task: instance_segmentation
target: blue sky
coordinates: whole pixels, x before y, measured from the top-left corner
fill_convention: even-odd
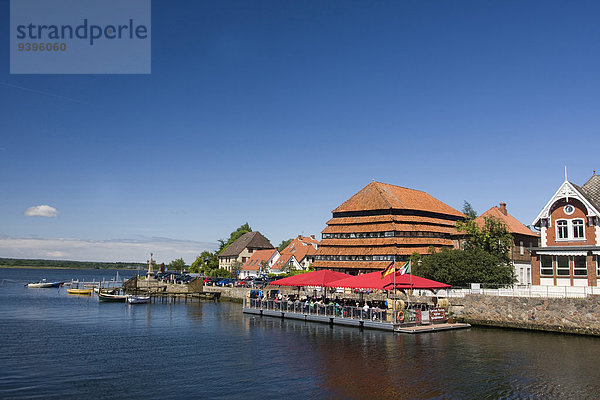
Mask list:
[[[528,225],[563,181],[565,164],[572,182],[582,185],[600,165],[595,161],[600,117],[600,6],[599,2],[529,1],[376,1],[152,1],[152,75],[9,75],[9,50],[0,53],[0,256],[13,257],[140,261],[153,250],[160,262],[182,257],[188,262],[246,221],[276,244],[299,234],[319,234],[334,208],[373,180],[423,190],[459,210],[467,199],[480,214],[503,200],[511,214]],[[3,46],[9,47],[9,1],[2,0],[0,31]],[[26,209],[45,204],[59,210],[56,217],[27,217]]]

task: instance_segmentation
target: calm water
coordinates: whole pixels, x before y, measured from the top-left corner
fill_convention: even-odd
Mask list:
[[[27,289],[24,283],[45,277],[49,280],[114,278],[114,271],[29,270],[0,269],[0,321],[0,398],[61,398],[72,396],[100,398],[318,399],[441,398],[597,398],[600,387],[600,339],[576,336],[476,328],[461,331],[403,335],[271,318],[242,315],[239,304],[220,302],[135,305],[99,304],[96,298],[68,296],[65,289]],[[133,274],[121,271],[121,276]]]

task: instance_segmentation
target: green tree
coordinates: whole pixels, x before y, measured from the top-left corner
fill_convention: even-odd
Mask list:
[[[468,201],[464,200],[464,204],[461,212],[467,216],[467,219],[473,220],[473,219],[477,218],[477,213]]]
[[[190,266],[190,272],[198,273],[202,273],[206,274],[210,270],[218,268],[218,254],[207,251],[203,251]]]
[[[285,240],[280,243],[277,248],[279,252],[283,251],[283,249],[284,249],[291,243],[293,239],[287,239],[289,240]]]
[[[208,271],[207,276],[211,277],[215,277],[232,278],[233,276],[228,270],[221,268],[215,268],[217,269],[212,269]]]
[[[416,275],[442,282],[447,283],[453,286],[466,286],[471,283],[475,282],[487,284],[502,285],[508,285],[513,284],[515,280],[514,273],[514,268],[509,264],[501,262],[493,255],[481,249],[476,249],[469,250],[445,249],[438,252],[423,257],[421,261],[417,263],[415,270]]]
[[[464,250],[480,249],[487,252],[496,257],[502,262],[506,263],[510,263],[510,250],[512,243],[512,237],[506,225],[501,221],[495,218],[489,217],[484,217],[484,226],[480,227],[474,220],[466,220],[463,222],[459,221],[456,225],[458,231],[466,234],[464,241]]]
[[[185,263],[183,259],[181,258],[169,262],[171,263],[168,266],[169,269],[174,270],[184,270],[185,268]]]
[[[468,218],[464,221],[458,222],[456,226],[458,231],[464,233],[463,249],[450,250],[446,249],[439,252],[430,247],[430,254],[423,257],[414,253],[411,258],[415,275],[457,286],[463,286],[474,282],[487,284],[508,285],[515,283],[514,268],[510,260],[510,248],[512,244],[512,238],[507,227],[502,221],[492,218],[484,217],[484,223],[482,227],[472,219]]]
[[[229,240],[221,239],[218,240],[219,244],[219,248],[217,252],[217,255],[221,253],[230,245],[236,240],[244,234],[253,231],[247,222],[238,228],[230,234]]]

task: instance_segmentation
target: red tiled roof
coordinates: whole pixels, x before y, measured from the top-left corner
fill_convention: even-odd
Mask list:
[[[457,230],[453,227],[445,226],[435,226],[423,224],[410,224],[388,223],[381,224],[368,224],[346,225],[328,225],[321,233],[350,233],[373,232],[397,231],[424,232],[434,232],[452,234],[457,234]]]
[[[539,237],[539,235],[532,231],[524,225],[511,215],[507,213],[507,216],[501,211],[499,207],[494,206],[481,215],[474,220],[481,227],[483,227],[485,223],[484,217],[490,217],[495,218],[501,221],[506,224],[510,233],[514,234],[518,234],[530,236],[535,237]]]
[[[307,256],[313,255],[318,251],[313,245],[313,243],[318,245],[319,243],[316,239],[299,236],[297,238],[293,239],[287,247],[281,251],[282,256],[287,255],[293,255],[299,263]]]
[[[259,250],[255,251],[249,259],[243,265],[241,269],[244,270],[258,270],[261,266],[261,262],[266,262],[273,256],[277,249],[266,249],[264,250]]]
[[[390,261],[374,261],[370,262],[358,261],[315,261],[313,267],[321,269],[352,269],[363,270],[372,269],[381,270],[386,268],[390,265]]]
[[[362,247],[341,247],[329,246],[320,248],[318,255],[323,256],[348,255],[352,256],[371,255],[410,255],[415,251],[421,254],[429,254],[429,246],[413,246],[399,247],[395,245],[388,245],[386,246]],[[435,245],[432,247],[441,248],[450,246]]]
[[[363,224],[386,223],[392,222],[401,223],[416,223],[440,225],[453,226],[457,223],[453,220],[449,220],[437,218],[405,215],[393,215],[387,214],[385,215],[364,216],[348,217],[336,217],[327,221],[327,225],[348,225]]]
[[[370,183],[348,200],[334,210],[333,213],[353,211],[378,210],[394,209],[403,210],[416,210],[449,215],[457,217],[465,217],[462,213],[442,202],[436,199],[427,193],[420,191],[374,181]]]
[[[393,244],[404,245],[447,245],[452,246],[454,242],[450,239],[423,237],[386,237],[382,238],[363,238],[341,239],[323,239],[321,243],[321,247],[317,254],[326,254],[326,248],[334,246],[353,247],[376,246],[395,245]]]
[[[292,254],[282,254],[280,258],[275,262],[271,268],[271,269],[280,270],[287,264],[294,255]]]

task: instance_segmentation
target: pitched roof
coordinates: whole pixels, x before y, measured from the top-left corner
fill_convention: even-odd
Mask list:
[[[238,256],[245,248],[266,249],[273,249],[274,247],[261,233],[257,231],[249,232],[244,234],[225,249],[219,256],[220,257]]]
[[[277,249],[265,249],[263,250],[259,250],[255,251],[249,259],[244,264],[241,269],[244,270],[259,270],[261,266],[261,263],[265,263],[269,261],[273,257],[277,251]]]
[[[485,221],[484,217],[491,217],[499,220],[503,222],[507,226],[510,233],[538,237],[539,235],[532,231],[510,214],[504,214],[499,207],[494,206],[475,219],[475,222],[481,227],[485,226]]]
[[[448,215],[458,217],[465,217],[462,213],[422,191],[402,187],[373,181],[333,211],[335,213],[354,211],[379,210],[395,209],[402,210],[410,210],[423,211]]]
[[[596,175],[594,171],[594,174],[585,184],[581,186],[581,189],[589,201],[598,209],[600,209],[600,175]]]
[[[281,251],[282,257],[289,255],[293,255],[299,263],[307,256],[314,255],[318,250],[312,245],[320,243],[317,240],[310,237],[305,237],[299,236],[292,240],[289,245]]]
[[[292,257],[296,257],[292,254],[282,254],[280,258],[272,265],[271,270],[280,270],[290,261]]]

